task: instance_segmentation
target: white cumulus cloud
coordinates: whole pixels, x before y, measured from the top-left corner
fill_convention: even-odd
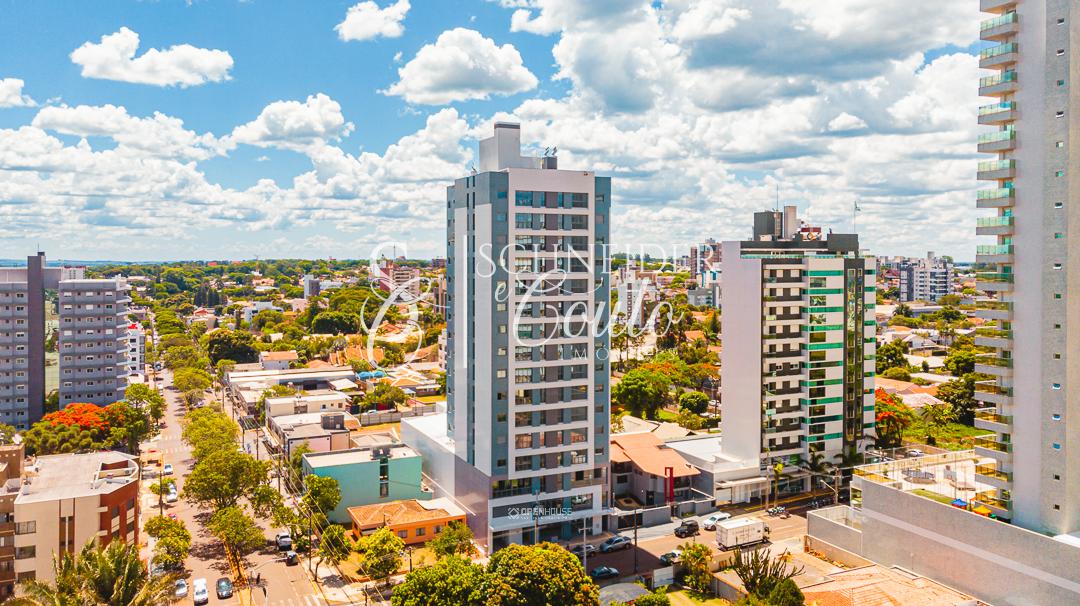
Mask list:
[[[381,9],[374,1],[366,0],[353,6],[348,9],[345,19],[334,28],[340,39],[346,41],[359,41],[373,39],[378,37],[395,38],[400,37],[404,31],[403,21],[410,8],[410,0],[400,0]]]
[[[255,120],[236,127],[229,138],[231,142],[248,144],[263,147],[273,147],[302,150],[312,145],[348,136],[354,129],[353,123],[346,121],[339,103],[322,92],[307,98],[305,102],[293,101],[276,101],[266,106]]]
[[[0,80],[0,108],[15,107],[32,107],[37,104],[31,97],[22,93],[22,89],[25,84],[23,80],[16,78],[4,78]]]
[[[827,131],[832,132],[841,132],[858,130],[867,128],[867,123],[859,117],[846,112],[842,112],[831,120],[827,126]]]
[[[434,43],[423,46],[415,57],[398,70],[399,80],[383,92],[389,95],[402,96],[408,103],[440,105],[473,99],[486,99],[493,95],[509,95],[530,90],[537,86],[538,80],[524,65],[520,54],[512,44],[498,45],[475,30],[456,28],[442,33]]]
[[[140,43],[139,34],[126,27],[122,27],[117,32],[102,36],[100,43],[86,42],[70,54],[71,62],[81,66],[81,73],[83,77],[159,86],[195,86],[210,82],[218,82],[230,79],[229,71],[233,66],[233,60],[228,51],[198,48],[187,44],[175,45],[165,50],[149,49],[139,57],[135,56]]]

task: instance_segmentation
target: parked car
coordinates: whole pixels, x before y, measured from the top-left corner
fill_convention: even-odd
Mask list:
[[[287,531],[277,533],[275,540],[279,551],[288,551],[292,549],[292,541],[290,533]]]
[[[223,577],[216,580],[216,594],[219,599],[224,599],[232,597],[234,589],[233,588],[233,583],[227,578]]]
[[[693,520],[684,520],[679,527],[676,528],[674,532],[675,536],[683,538],[699,534],[700,529],[697,521]]]
[[[170,464],[165,464],[162,471],[163,475],[172,475],[174,470],[173,471],[173,466]]]
[[[711,515],[705,519],[702,525],[705,530],[715,530],[717,523],[732,518],[731,514],[726,512],[718,512]]]
[[[595,546],[591,544],[583,544],[580,543],[572,545],[569,549],[569,551],[580,558],[584,555],[593,555],[597,550]]]
[[[595,580],[605,579],[618,577],[620,573],[616,568],[605,566],[601,566],[593,569],[589,574]]]
[[[924,456],[924,452],[918,449],[910,449],[906,451],[906,456],[910,458],[919,457]]]
[[[682,551],[679,549],[675,549],[675,550],[662,554],[659,559],[663,564],[667,565],[671,565],[678,561],[681,557]]]
[[[170,504],[178,501],[178,492],[174,489],[169,491],[165,497],[165,502]]]
[[[197,606],[208,604],[209,598],[206,578],[199,578],[194,580],[192,584],[193,590],[193,603]]]
[[[184,579],[178,579],[175,583],[175,587],[174,596],[177,598],[182,598],[187,596],[189,588],[187,581]]]
[[[297,552],[291,550],[286,553],[285,560],[286,565],[290,566],[299,564],[298,556]]]
[[[601,543],[598,550],[602,553],[607,553],[632,547],[632,541],[630,538],[621,536],[614,536]]]

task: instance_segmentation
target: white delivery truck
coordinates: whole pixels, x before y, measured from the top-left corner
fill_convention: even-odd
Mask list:
[[[764,521],[750,518],[739,518],[717,522],[716,531],[717,542],[721,549],[730,550],[739,547],[761,543],[766,540],[766,526]]]

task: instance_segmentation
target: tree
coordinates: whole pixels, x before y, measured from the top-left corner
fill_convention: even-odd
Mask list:
[[[582,606],[599,605],[599,588],[587,575],[577,558],[562,547],[552,543],[542,543],[531,546],[513,544],[494,553],[488,563],[483,591],[489,606],[545,606],[551,604],[572,604]]]
[[[182,438],[192,449],[192,456],[196,461],[200,461],[213,452],[224,450],[236,450],[236,442],[239,435],[239,430],[236,424],[226,414],[207,408],[199,408],[187,413],[184,418],[186,424],[182,432]]]
[[[974,396],[974,383],[982,377],[976,373],[968,373],[959,378],[940,385],[937,392],[937,398],[949,404],[956,415],[957,420],[961,423],[968,425],[973,424],[974,412],[980,405]]]
[[[660,373],[642,368],[638,368],[628,372],[619,383],[612,388],[612,396],[615,402],[631,412],[634,416],[643,416],[649,418],[655,417],[656,413],[667,402],[671,379]]]
[[[709,404],[709,399],[706,394],[698,391],[683,392],[679,398],[679,405],[680,409],[686,410],[699,415],[706,412]]]
[[[186,367],[175,370],[173,376],[173,385],[180,393],[201,392],[210,387],[212,382],[208,373],[200,368],[188,368]]]
[[[736,549],[731,566],[748,593],[764,599],[782,582],[803,573],[805,567],[789,565],[787,561],[789,555],[786,551],[780,557],[773,559],[769,550],[753,550],[748,554],[740,549]]]
[[[805,599],[801,591],[793,580],[789,578],[778,582],[770,592],[767,597],[767,601],[770,606],[805,606]]]
[[[222,329],[211,333],[207,341],[207,351],[211,363],[215,364],[219,361],[225,359],[231,360],[237,363],[249,363],[258,361],[258,351],[254,345],[254,338],[250,333],[243,331]]]
[[[290,452],[289,463],[293,478],[301,479],[304,477],[303,468],[303,455],[313,452],[309,443],[306,441],[292,448]],[[300,486],[295,489],[299,490]]]
[[[959,377],[973,372],[977,357],[976,353],[972,350],[967,348],[954,348],[945,359],[944,364],[945,368],[953,375]]]
[[[678,547],[682,552],[680,560],[686,572],[684,583],[689,587],[699,592],[709,592],[711,577],[709,566],[711,559],[711,551],[708,546],[703,543],[688,542]]]
[[[883,378],[904,381],[911,381],[911,376],[910,371],[904,367],[891,367],[884,371],[880,376]]]
[[[153,560],[167,569],[174,569],[182,566],[190,551],[191,535],[182,522],[162,516],[157,516],[148,520],[144,528],[148,535],[156,539]]]
[[[343,526],[335,525],[328,525],[322,532],[318,549],[319,561],[316,568],[316,576],[319,568],[323,563],[330,563],[333,567],[349,558],[353,547],[352,542]]]
[[[670,606],[671,604],[670,598],[666,595],[666,586],[658,588],[651,593],[647,594],[635,599],[633,603],[636,606]]]
[[[879,389],[875,393],[875,401],[876,427],[879,446],[898,446],[901,442],[904,431],[914,422],[914,412],[899,397]]]
[[[360,566],[361,571],[375,581],[387,579],[393,574],[399,570],[402,564],[402,552],[405,543],[385,525],[372,534],[362,538],[357,544],[357,549],[363,556]]]
[[[205,366],[202,358],[197,348],[188,341],[188,344],[175,346],[165,349],[163,360],[166,367],[173,370],[178,370],[182,368],[201,368]]]
[[[705,427],[706,421],[703,417],[686,409],[681,409],[676,419],[676,423],[682,427],[694,431],[699,430]]]
[[[473,543],[474,536],[471,530],[465,523],[456,520],[450,522],[446,527],[427,543],[426,547],[430,549],[439,559],[458,554],[468,556],[475,553],[476,549]]]
[[[315,334],[354,334],[360,332],[360,319],[355,313],[351,313],[335,311],[326,311],[318,314],[314,319],[311,326],[311,332]]]
[[[910,307],[905,303],[901,303],[895,308],[894,312],[894,316],[905,317],[910,318],[915,317]]]
[[[899,367],[906,369],[909,366],[905,357],[905,346],[899,341],[891,341],[878,348],[876,352],[876,372],[880,375],[890,368]]]
[[[432,605],[483,606],[485,602],[483,588],[485,577],[484,568],[458,556],[449,556],[441,559],[432,566],[414,570],[407,575],[404,582],[394,588],[391,598],[391,606],[427,606]]]
[[[53,558],[54,582],[28,580],[22,584],[22,603],[44,606],[77,606],[87,604],[105,606],[165,606],[173,603],[174,577],[167,575],[151,576],[139,556],[137,546],[121,541],[113,541],[103,548],[92,539],[76,554],[63,550]]]
[[[151,434],[151,421],[149,413],[146,409],[138,409],[125,402],[117,402],[106,407],[106,415],[109,420],[111,443],[124,445],[129,453],[137,454],[139,450],[139,443]]]
[[[366,408],[372,408],[380,410],[395,410],[398,405],[405,403],[408,398],[407,394],[401,389],[388,383],[381,382],[376,384],[372,391],[365,395],[364,402]]]
[[[165,397],[157,390],[144,383],[137,383],[129,386],[125,389],[124,396],[124,400],[130,405],[136,409],[145,411],[154,423],[158,423],[163,416],[165,408]]]
[[[176,483],[173,479],[160,474],[158,479],[149,485],[149,490],[156,496],[167,495],[171,490],[175,488]]]
[[[183,489],[183,497],[196,504],[218,510],[236,506],[241,497],[253,495],[258,486],[266,482],[269,468],[269,462],[257,460],[250,455],[232,449],[212,452],[197,463],[186,480]]]
[[[265,538],[260,528],[244,511],[240,506],[233,505],[216,510],[207,526],[211,533],[224,543],[226,548],[238,553],[246,553],[261,547],[265,542]]]
[[[309,474],[304,479],[306,490],[302,500],[306,510],[319,512],[324,515],[335,509],[341,500],[341,491],[337,480],[331,477],[326,477]]]
[[[924,405],[919,411],[919,414],[925,424],[933,430],[939,430],[947,426],[955,420],[956,416],[951,406],[946,403],[932,403]]]

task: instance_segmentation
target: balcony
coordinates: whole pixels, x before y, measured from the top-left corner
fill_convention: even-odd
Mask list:
[[[1000,125],[1013,122],[1017,118],[1015,101],[1006,101],[998,103],[981,106],[978,110],[978,123],[985,125]]]
[[[800,320],[804,317],[802,313],[786,313],[784,314],[780,314],[766,315],[764,320],[771,321],[783,321]]]
[[[976,288],[985,292],[1011,292],[1013,289],[1013,273],[997,273],[981,272],[976,274]]]
[[[975,385],[975,392],[974,396],[976,400],[990,404],[1005,406],[1012,404],[1012,395],[1013,391],[1011,387],[999,385],[997,381],[978,381]],[[985,427],[985,429],[991,429],[998,430],[996,428]]]
[[[1011,432],[1012,422],[1012,416],[999,414],[994,408],[978,409],[975,414],[975,427],[1001,433],[1007,433]]]
[[[983,217],[977,219],[976,234],[989,236],[1004,235],[1013,235],[1014,218],[1010,215],[1000,215],[991,217]]]
[[[764,284],[799,284],[805,281],[802,276],[768,276],[763,279]]]
[[[995,515],[1008,517],[1012,504],[1008,491],[1000,491],[1002,496],[998,496],[997,491],[985,491],[975,495],[973,501],[985,505],[992,510]]]
[[[980,78],[978,93],[980,96],[991,97],[1000,97],[1008,95],[1015,92],[1018,88],[1018,79],[1016,71],[1011,69],[997,74]]]
[[[976,263],[1001,264],[1006,264],[1013,263],[1014,259],[1014,245],[1010,244],[1000,244],[996,245],[977,245]]]
[[[1018,17],[1017,13],[1013,12],[1007,12],[997,17],[982,21],[980,25],[980,39],[988,41],[999,41],[1017,34],[1019,30]]]
[[[980,11],[982,12],[1000,14],[1010,10],[1015,10],[1017,0],[980,0]]]
[[[1004,330],[993,328],[982,327],[977,329],[974,340],[975,345],[981,347],[987,347],[1007,350],[1012,349],[1013,343],[1013,334],[1011,330]]]
[[[993,355],[978,355],[976,359],[974,371],[978,373],[989,374],[995,376],[999,376],[1012,377],[1012,372],[1013,362],[1012,358],[1004,357],[1000,357]]]
[[[768,352],[763,353],[763,358],[769,359],[802,357],[803,351],[798,348],[789,350]]]
[[[803,337],[803,333],[799,331],[790,331],[786,332],[776,333],[762,335],[762,340],[767,340],[801,339]]]
[[[974,445],[977,451],[979,448],[996,453],[1012,453],[1012,443],[999,441],[997,434],[987,434],[989,435],[974,437]]]
[[[1015,149],[1016,130],[1010,129],[994,131],[979,135],[978,139],[977,148],[980,153],[993,153]]]
[[[999,320],[1010,321],[1013,317],[1013,303],[1005,301],[987,301],[979,304],[979,306],[975,311],[976,317],[988,320]]]
[[[1015,159],[1005,159],[980,162],[977,168],[977,179],[982,180],[995,180],[1008,179],[1015,176],[1015,171],[1016,163]]]
[[[1014,205],[1015,195],[1014,187],[1008,186],[1007,187],[978,190],[976,194],[977,208],[993,208],[1010,207]]]
[[[1018,61],[1018,45],[1014,42],[1007,42],[980,51],[980,68],[990,68],[1013,65]]]

